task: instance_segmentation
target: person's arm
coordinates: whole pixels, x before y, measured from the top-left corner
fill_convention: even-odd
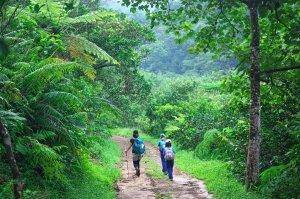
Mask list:
[[[158,142],[158,149],[160,152],[160,142]]]
[[[125,149],[126,156],[127,154],[127,153],[130,149],[132,146],[133,144],[130,140],[130,144],[128,148],[127,149],[126,151]]]
[[[128,148],[129,149],[125,150],[126,155],[127,153],[130,149],[132,147],[132,143],[131,143]]]

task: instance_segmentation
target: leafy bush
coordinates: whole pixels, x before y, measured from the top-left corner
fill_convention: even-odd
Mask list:
[[[230,141],[223,133],[215,129],[207,131],[204,135],[204,138],[202,142],[196,147],[195,151],[195,155],[199,158],[203,160],[207,160],[218,159],[224,160],[228,159],[229,152],[228,154],[227,151],[229,151],[233,149],[232,143]]]
[[[300,193],[299,185],[300,183],[300,163],[294,162],[292,162],[288,165],[280,165],[271,167],[262,172],[260,176],[260,186],[257,188],[261,191],[260,192],[267,196],[269,196],[273,198],[292,199],[296,199],[299,197]]]

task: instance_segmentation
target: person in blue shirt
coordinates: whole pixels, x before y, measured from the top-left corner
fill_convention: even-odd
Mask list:
[[[164,134],[160,134],[160,136],[161,140],[158,143],[158,148],[160,152],[161,161],[162,167],[162,171],[166,176],[167,174],[166,163],[163,152],[164,152],[165,145],[166,141],[165,136]]]
[[[163,152],[165,160],[166,160],[166,167],[168,174],[169,180],[173,181],[173,169],[174,165],[175,151],[172,147],[171,145],[171,141],[172,140],[168,139],[166,141],[164,152]]]

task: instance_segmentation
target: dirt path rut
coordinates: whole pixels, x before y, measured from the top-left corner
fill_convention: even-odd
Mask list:
[[[121,172],[122,170],[123,178],[117,182],[118,192],[118,199],[155,199],[159,198],[188,199],[209,199],[213,196],[205,189],[205,185],[203,181],[193,178],[175,169],[174,170],[174,181],[163,180],[152,177],[146,174],[145,169],[149,168],[149,164],[144,158],[141,162],[141,173],[140,177],[135,177],[135,171],[132,164],[132,158],[131,153],[128,152],[128,158],[124,155],[122,159]],[[160,169],[160,160],[159,153],[151,144],[146,142],[145,144],[147,152],[145,155],[145,159],[149,158],[155,162]],[[113,135],[113,140],[118,143],[121,147],[123,151],[128,147],[129,143],[129,138],[125,138],[120,136]],[[175,162],[176,165],[176,159]]]

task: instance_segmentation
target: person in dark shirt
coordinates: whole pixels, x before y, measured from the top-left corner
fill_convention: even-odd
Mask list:
[[[140,160],[142,159],[143,155],[144,154],[139,154],[134,151],[133,149],[133,145],[136,139],[140,137],[139,136],[138,130],[134,130],[133,134],[133,138],[130,139],[130,144],[126,151],[125,149],[125,152],[127,157],[127,153],[132,147],[132,153],[133,165],[136,171],[136,175],[139,176],[140,176]]]
[[[161,134],[160,135],[161,140],[158,143],[158,148],[160,152],[161,161],[162,167],[162,171],[166,176],[168,173],[166,167],[166,163],[163,152],[164,152],[166,141],[165,136],[163,133]]]

